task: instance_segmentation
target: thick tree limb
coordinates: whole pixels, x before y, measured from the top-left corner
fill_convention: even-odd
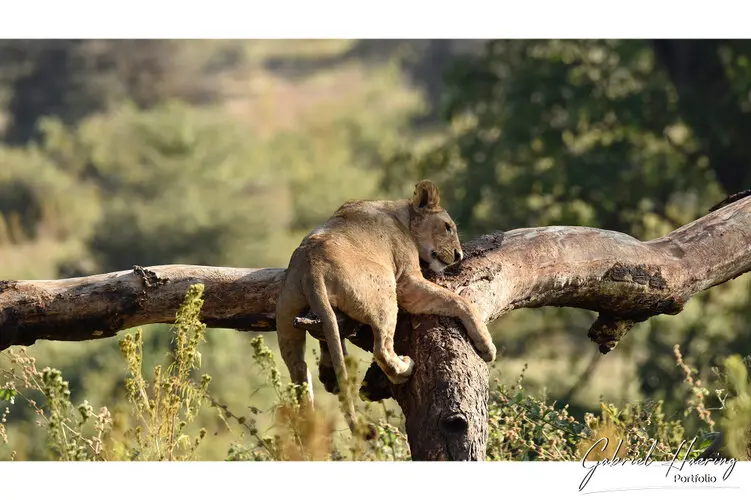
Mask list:
[[[62,280],[0,281],[0,350],[13,345],[31,345],[38,339],[80,341],[114,336],[120,330],[140,325],[158,323],[174,323],[176,311],[182,302],[189,286],[196,283],[203,283],[205,287],[202,320],[210,327],[260,331],[275,331],[274,311],[276,298],[285,269],[245,269],[182,265],[165,265],[145,269],[135,265],[133,270]]]
[[[487,235],[465,245],[465,261],[433,280],[467,297],[475,303],[488,323],[509,311],[523,307],[564,306],[584,308],[602,313],[589,334],[607,351],[614,345],[598,335],[619,336],[630,324],[658,314],[677,314],[691,296],[751,270],[751,196],[730,204],[659,239],[643,242],[622,233],[585,227],[549,227],[520,229]],[[13,345],[31,345],[38,339],[61,340],[85,340],[112,336],[120,330],[144,324],[174,322],[174,314],[190,284],[205,283],[204,321],[211,327],[258,331],[274,331],[274,305],[285,269],[247,269],[181,265],[168,265],[62,280],[0,281],[0,350]]]
[[[488,323],[511,310],[524,307],[565,306],[589,309],[601,313],[588,334],[604,353],[610,351],[633,325],[657,314],[677,314],[693,295],[751,270],[751,196],[729,204],[661,238],[646,243],[621,233],[584,227],[551,227],[520,229],[487,235],[465,245],[465,260],[444,275],[432,279],[472,300]],[[264,331],[274,330],[275,303],[284,269],[244,269],[170,265],[65,280],[0,282],[0,350],[13,345],[31,345],[37,340],[86,340],[115,335],[119,330],[148,323],[171,323],[189,285],[200,282],[205,284],[204,321],[211,327]],[[400,321],[396,350],[414,357],[417,370],[408,384],[390,388],[405,413],[414,458],[423,459],[483,459],[486,434],[487,367],[473,351],[456,320],[404,316]],[[355,342],[367,348],[368,331],[342,317],[343,332],[356,333]],[[300,327],[316,332],[316,318],[300,318]],[[376,389],[378,377],[368,371],[369,390]]]

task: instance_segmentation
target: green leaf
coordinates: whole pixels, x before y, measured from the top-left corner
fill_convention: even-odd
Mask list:
[[[16,390],[10,389],[0,389],[0,400],[7,401],[11,401],[17,394]]]

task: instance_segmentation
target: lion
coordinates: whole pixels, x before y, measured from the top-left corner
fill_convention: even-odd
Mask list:
[[[308,309],[320,318],[328,349],[321,357],[320,367],[333,365],[339,388],[346,388],[347,372],[335,309],[372,329],[374,339],[373,354],[375,361],[394,385],[407,382],[413,371],[414,361],[408,356],[399,356],[394,351],[394,337],[399,307],[411,314],[432,314],[458,318],[463,324],[475,348],[484,361],[490,362],[495,359],[496,349],[486,327],[474,305],[463,297],[424,278],[421,271],[421,261],[437,274],[464,258],[455,222],[441,206],[438,187],[428,179],[417,183],[412,199],[392,201],[349,201],[342,205],[326,223],[309,233],[291,256],[276,306],[277,331],[281,355],[295,384],[307,382],[309,403],[313,402],[311,378],[305,359],[306,332],[293,327],[293,320]],[[351,429],[354,425],[354,403],[346,398],[345,417]]]

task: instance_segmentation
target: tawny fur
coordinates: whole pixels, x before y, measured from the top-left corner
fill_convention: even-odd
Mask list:
[[[304,357],[306,333],[293,327],[293,320],[308,308],[321,319],[329,351],[321,363],[333,365],[339,388],[346,386],[347,372],[344,361],[344,354],[334,310],[338,310],[355,320],[371,326],[374,336],[374,359],[394,384],[406,382],[412,373],[414,364],[410,357],[396,355],[393,346],[398,307],[412,314],[434,314],[459,318],[481,357],[488,362],[495,359],[496,350],[485,325],[473,305],[462,297],[423,278],[420,268],[420,260],[426,262],[433,271],[440,272],[463,257],[455,223],[440,205],[439,190],[431,181],[421,181],[416,186],[412,200],[384,201],[350,201],[341,206],[325,224],[308,234],[292,255],[278,300],[276,314],[280,351],[294,383],[303,384],[311,379]],[[354,425],[354,404],[347,395],[346,417],[350,427]]]

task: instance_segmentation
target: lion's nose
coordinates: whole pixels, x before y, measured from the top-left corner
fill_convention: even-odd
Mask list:
[[[455,249],[454,252],[454,262],[458,262],[462,260],[463,256],[461,250]]]

